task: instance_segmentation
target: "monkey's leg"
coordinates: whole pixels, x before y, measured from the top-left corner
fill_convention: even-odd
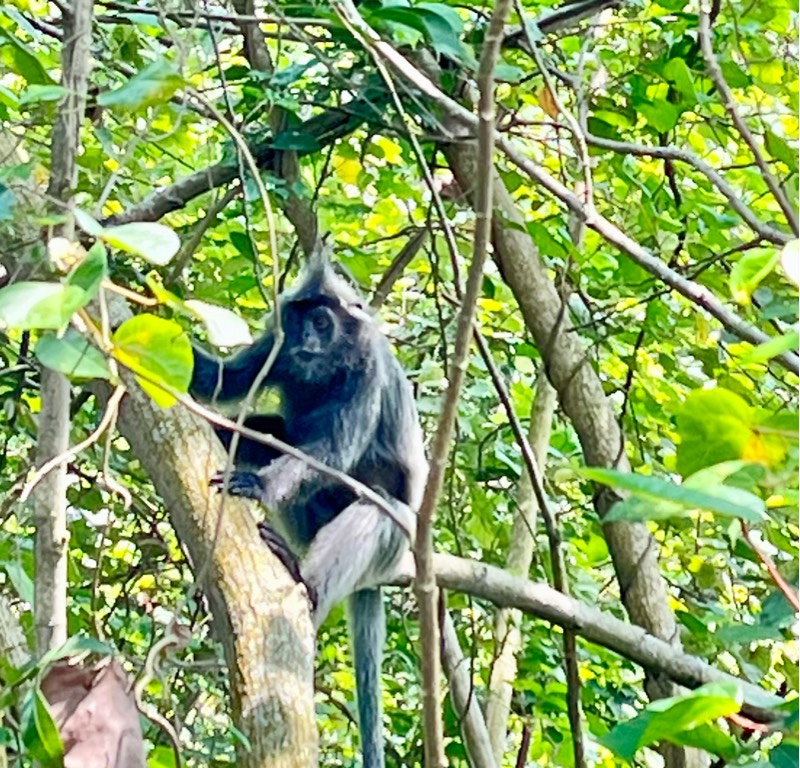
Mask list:
[[[357,501],[346,508],[329,523],[321,528],[311,543],[301,568],[305,582],[316,590],[318,602],[314,618],[315,626],[319,627],[333,606],[358,589],[377,586],[390,577],[407,546],[405,534],[387,515],[372,503],[365,501]],[[400,502],[391,500],[400,515],[414,517],[409,508]]]
[[[260,537],[273,553],[277,557],[297,583],[303,583],[306,587],[308,597],[314,610],[317,605],[317,596],[315,590],[302,576],[300,562],[286,539],[266,522],[262,521],[257,524]]]
[[[385,616],[379,584],[391,576],[407,545],[405,534],[384,512],[370,502],[357,501],[347,507],[329,523],[321,528],[312,542],[302,565],[302,572],[307,583],[318,590],[318,604],[314,616],[314,624],[318,628],[333,605],[349,594],[350,623],[357,687],[357,699],[364,768],[384,768],[384,751],[380,680],[385,633]],[[398,514],[408,518],[408,527],[412,529],[414,516],[406,505],[390,499]]]

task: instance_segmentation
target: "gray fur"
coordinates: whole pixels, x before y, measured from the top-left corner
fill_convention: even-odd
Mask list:
[[[410,386],[386,339],[364,308],[355,290],[325,263],[316,259],[295,287],[283,297],[279,308],[286,337],[264,385],[276,387],[281,393],[282,417],[255,416],[251,419],[327,465],[347,473],[384,496],[413,531],[427,473],[422,434]],[[256,498],[272,512],[270,523],[280,536],[263,536],[270,543],[284,539],[293,557],[301,559],[299,572],[315,599],[314,624],[318,628],[334,605],[350,595],[351,632],[354,651],[364,768],[384,768],[381,719],[380,672],[385,620],[379,586],[391,577],[409,544],[403,531],[381,510],[311,468],[303,461],[244,440],[227,492]],[[240,400],[248,391],[272,349],[274,340],[269,330],[254,345],[223,362],[197,348],[191,392],[202,399]],[[240,470],[239,456],[247,458],[249,472]],[[288,556],[282,541],[279,556]]]

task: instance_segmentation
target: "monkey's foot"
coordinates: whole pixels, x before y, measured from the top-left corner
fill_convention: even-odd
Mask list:
[[[215,474],[210,480],[209,485],[218,489],[220,492],[224,490],[231,496],[239,496],[256,500],[260,500],[263,493],[263,487],[260,477],[255,473],[251,472],[233,471],[230,475],[227,486],[224,485],[224,472],[221,471]]]
[[[304,584],[313,610],[317,608],[317,594],[315,589],[303,578],[299,561],[284,538],[265,522],[259,522],[257,526],[261,538],[273,553],[285,567],[293,579],[298,583]]]

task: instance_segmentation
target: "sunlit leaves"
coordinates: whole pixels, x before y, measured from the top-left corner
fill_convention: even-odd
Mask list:
[[[0,27],[0,51],[3,61],[11,70],[16,72],[24,78],[29,84],[40,85],[55,85],[54,81],[34,50],[30,49],[17,35],[3,27]]]
[[[157,265],[166,265],[177,252],[180,246],[180,241],[176,233],[167,226],[151,222],[136,222],[113,227],[105,228],[99,237],[111,246],[129,253],[140,256],[150,262]]]
[[[185,302],[185,306],[203,320],[206,327],[209,341],[216,346],[232,347],[252,344],[253,339],[246,322],[240,317],[228,309],[197,300],[189,300]]]
[[[180,248],[180,239],[171,228],[156,222],[135,222],[109,227],[105,227],[83,211],[76,211],[76,221],[83,230],[114,248],[143,258],[151,263],[160,266],[167,265]]]
[[[651,703],[635,718],[619,725],[601,739],[601,743],[626,761],[631,762],[638,751],[644,747],[662,741],[703,748],[715,754],[730,758],[736,755],[736,743],[731,737],[712,725],[717,719],[739,712],[743,698],[740,688],[734,683],[716,683],[703,686],[685,696],[664,699]]]
[[[115,90],[102,93],[98,96],[98,103],[103,106],[133,111],[168,100],[183,83],[182,79],[172,63],[162,59],[158,59],[141,70],[124,84]]]
[[[756,523],[765,519],[764,504],[757,496],[741,489],[717,484],[713,489],[702,483],[695,489],[688,482],[680,485],[662,478],[599,468],[582,468],[579,473],[588,479],[623,490],[631,494],[631,498],[618,502],[606,516],[605,521],[624,520],[653,520],[687,516],[701,510],[711,512],[719,516],[737,518]]]
[[[71,270],[66,279],[66,285],[82,291],[87,302],[96,295],[103,281],[108,276],[108,265],[106,251],[102,244],[95,244],[86,254],[84,258]]]
[[[111,379],[111,373],[106,359],[100,350],[89,343],[88,339],[70,328],[63,337],[59,337],[52,333],[47,333],[43,335],[37,344],[35,351],[36,357],[41,363],[74,379]]]
[[[65,326],[74,312],[82,305],[83,292],[58,283],[38,282],[31,281],[12,284],[0,290],[0,328],[14,328],[19,330],[40,329],[59,329]]]
[[[114,333],[112,340],[114,345],[112,354],[121,364],[135,373],[142,388],[163,408],[174,404],[176,398],[167,390],[173,390],[179,393],[186,393],[191,380],[193,359],[191,344],[183,329],[176,323],[150,314],[142,314],[128,320]]]
[[[676,418],[680,440],[677,456],[677,468],[685,477],[703,468],[729,460],[744,459],[771,466],[781,459],[786,449],[786,436],[764,424],[764,418],[740,396],[728,390],[719,388],[693,391],[686,400]]]
[[[65,327],[74,313],[86,305],[96,294],[107,272],[106,254],[103,246],[91,248],[73,268],[62,283],[37,281],[21,281],[0,289],[0,327],[13,328],[18,330],[47,329],[57,330]],[[80,249],[74,253],[82,254]]]
[[[40,689],[36,685],[25,700],[22,712],[22,740],[29,753],[41,764],[47,768],[56,768],[63,765],[64,746],[61,741],[56,724],[50,712],[45,698]]]
[[[779,259],[780,252],[775,249],[758,249],[744,254],[737,260],[731,270],[729,278],[730,292],[735,301],[740,304],[749,304],[753,293],[758,286],[773,270]]]

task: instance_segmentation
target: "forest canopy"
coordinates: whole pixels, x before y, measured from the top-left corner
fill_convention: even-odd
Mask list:
[[[798,458],[798,45],[794,4],[667,0],[481,3],[405,0],[191,3],[10,0],[0,10],[0,661],[0,765],[347,766],[361,764],[346,610],[339,605],[314,637],[305,592],[257,536],[262,506],[214,494],[207,483],[227,462],[211,427],[282,406],[273,390],[229,409],[190,398],[194,344],[224,356],[262,336],[278,299],[322,246],[364,296],[413,387],[431,469],[410,554],[386,592],[387,636],[382,681],[387,766],[789,766],[797,764]],[[95,694],[108,727],[93,732],[76,688]]]

